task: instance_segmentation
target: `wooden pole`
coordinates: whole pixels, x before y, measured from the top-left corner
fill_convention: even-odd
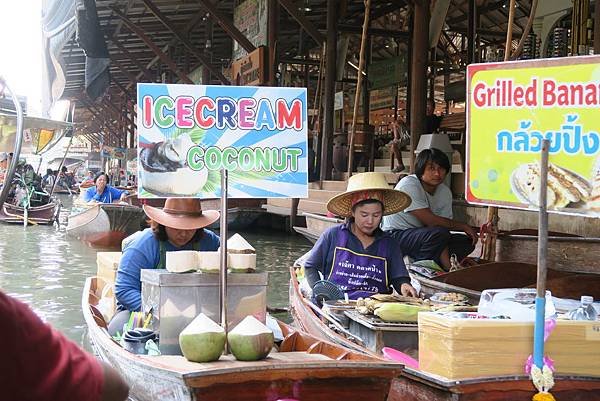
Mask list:
[[[414,0],[413,27],[411,53],[411,67],[410,80],[411,84],[410,93],[410,131],[411,135],[410,144],[410,170],[414,171],[415,156],[414,152],[418,144],[419,139],[424,130],[424,123],[426,112],[427,80],[426,76],[429,52],[428,48],[429,44],[429,14],[430,0]]]
[[[489,227],[489,232],[487,233],[483,249],[483,258],[489,261],[494,261],[496,257],[496,240],[498,232],[498,207],[488,207],[487,216],[487,224]],[[504,61],[508,61],[510,58],[512,47],[512,30],[514,18],[515,0],[511,0],[509,8],[508,28],[507,30],[505,48]]]
[[[596,0],[595,7],[594,5],[595,10],[594,15],[594,54],[600,54],[600,1]]]
[[[321,163],[320,170],[320,179],[325,180],[331,178],[332,168],[333,140],[334,124],[334,104],[336,73],[337,12],[338,4],[338,0],[327,0],[327,23],[326,68],[324,88],[324,113],[322,133]]]
[[[361,89],[363,80],[363,75],[365,60],[365,50],[368,32],[367,34],[369,22],[369,16],[371,0],[365,0],[365,12],[362,33],[359,60],[357,83],[354,102],[351,131],[349,144],[348,167],[348,177],[352,176],[353,166],[354,144],[354,140],[356,129],[356,125],[359,101],[361,93]],[[363,120],[363,129],[366,129],[365,123]],[[363,107],[367,108],[367,104],[363,104]]]
[[[548,176],[549,140],[545,138],[542,142],[540,185],[539,206],[538,245],[537,264],[537,275],[536,292],[537,294],[535,303],[536,309],[536,317],[534,329],[534,362],[537,367],[543,369],[544,339],[545,313],[545,299],[547,270],[548,236],[547,190]]]
[[[221,240],[220,249],[220,303],[220,313],[221,325],[227,334],[228,331],[227,318],[227,266],[228,258],[227,239],[228,231],[227,222],[228,206],[227,202],[228,194],[228,173],[227,169],[221,169],[221,194],[220,205],[221,209],[220,222],[220,236]],[[228,347],[225,343],[225,354],[228,354]]]
[[[522,35],[515,51],[512,53],[511,58],[513,60],[520,56],[521,52],[522,52],[525,40],[529,34],[534,20],[537,8],[538,0],[533,0],[530,11],[530,13],[525,29],[522,33]]]

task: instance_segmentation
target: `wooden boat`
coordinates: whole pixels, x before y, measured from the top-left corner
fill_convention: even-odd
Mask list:
[[[391,380],[401,372],[402,365],[348,350],[342,347],[321,340],[279,322],[284,337],[278,347],[278,352],[272,352],[265,360],[254,362],[238,362],[230,355],[223,355],[218,361],[210,363],[193,363],[180,356],[173,355],[155,356],[135,355],[125,350],[108,335],[105,321],[96,306],[104,285],[101,279],[87,278],[82,297],[82,308],[92,347],[99,357],[117,369],[130,386],[130,397],[139,401],[162,400],[167,401],[204,400],[208,401],[235,400],[310,400],[321,401],[338,399],[374,401],[387,399]]]
[[[584,272],[590,273],[595,272],[600,272],[600,238],[585,238],[573,235],[550,231],[548,239],[548,267],[557,270]],[[537,263],[537,230],[524,229],[500,232],[496,241],[496,261],[517,261],[533,264]],[[473,254],[479,255],[481,251],[481,241]]]
[[[536,391],[528,376],[489,377],[458,380],[450,380],[418,370],[405,367],[400,375],[393,380],[389,397],[389,401],[498,401],[502,400],[521,401],[530,401]],[[290,298],[290,313],[296,326],[316,337],[336,343],[356,352],[362,352],[367,355],[378,356],[374,352],[364,347],[360,339],[348,337],[324,312],[302,296],[297,280],[295,270],[291,267]],[[551,392],[557,400],[573,400],[600,401],[600,377],[572,376],[556,375],[555,379],[556,383]]]
[[[44,205],[38,206],[34,206],[27,208],[27,220],[29,224],[33,224],[52,225],[59,215],[61,204],[59,200],[52,198],[50,202]],[[14,224],[23,224],[25,217],[25,208],[6,202],[0,208],[0,221],[5,223]]]
[[[94,204],[76,212],[69,216],[68,223],[66,230],[69,235],[78,238],[94,248],[111,249],[119,250],[123,239],[134,232],[139,231],[143,222],[144,214],[143,210],[136,206],[117,204]]]
[[[491,262],[443,274],[433,278],[415,277],[421,284],[423,294],[430,295],[436,292],[457,292],[468,296],[472,303],[477,304],[482,291],[489,288],[524,288],[528,287],[535,288],[537,276],[537,268],[535,264],[515,262]],[[600,298],[600,275],[594,274],[548,269],[546,287],[555,296],[559,298],[578,299],[582,295],[591,295],[596,299]]]

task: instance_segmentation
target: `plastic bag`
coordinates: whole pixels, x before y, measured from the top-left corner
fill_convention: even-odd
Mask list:
[[[514,320],[523,321],[535,321],[535,303],[536,289],[528,288],[512,288],[508,289],[493,289],[483,290],[478,307],[478,314],[484,316],[492,318],[495,317],[507,317]],[[551,295],[550,291],[546,291],[545,319],[550,319],[556,317],[556,310]]]

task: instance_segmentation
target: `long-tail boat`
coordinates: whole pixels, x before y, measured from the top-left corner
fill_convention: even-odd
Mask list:
[[[222,355],[217,362],[197,363],[187,361],[183,356],[172,355],[150,356],[133,354],[123,348],[108,334],[106,322],[97,307],[104,285],[102,280],[94,277],[86,280],[82,296],[82,309],[92,347],[99,357],[117,369],[130,386],[130,397],[138,401],[162,400],[167,401],[205,400],[210,401],[234,400],[241,401],[271,401],[284,400],[321,401],[340,400],[383,401],[387,399],[392,379],[400,374],[402,365],[362,353],[355,352],[290,327],[282,322],[278,322],[284,338],[265,360],[253,362],[236,361],[231,355]]]
[[[393,380],[389,400],[394,401],[497,401],[501,400],[522,401],[530,401],[537,391],[527,375],[495,377],[487,377],[457,380],[451,380],[416,369],[405,367],[400,375]],[[290,269],[291,278],[290,287],[290,312],[296,326],[314,336],[343,346],[349,350],[376,357],[379,356],[364,346],[360,338],[348,336],[343,327],[336,323],[331,324],[331,319],[324,311],[302,295],[294,267]],[[600,377],[555,375],[556,384],[551,391],[557,400],[600,401]]]
[[[144,214],[142,208],[130,205],[114,204],[95,204],[88,205],[69,216],[68,223],[66,230],[68,235],[78,238],[90,246],[96,248],[117,250],[121,248],[121,241],[126,237],[137,231],[139,231],[143,222]]]

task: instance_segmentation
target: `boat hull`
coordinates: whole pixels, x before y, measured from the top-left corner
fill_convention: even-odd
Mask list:
[[[278,352],[272,352],[265,360],[253,362],[238,362],[230,355],[224,355],[215,363],[192,363],[177,355],[151,356],[131,354],[110,338],[105,329],[106,323],[96,307],[103,286],[101,280],[94,278],[87,278],[82,297],[82,308],[92,347],[99,357],[117,369],[130,386],[130,397],[139,401],[244,400],[273,401],[287,399],[320,401],[340,399],[352,399],[370,401],[383,401],[387,399],[392,379],[400,373],[402,365],[352,352],[333,344],[324,342],[279,322],[284,339],[280,344]]]
[[[388,400],[393,401],[498,401],[502,400],[521,401],[531,401],[533,395],[537,392],[528,376],[492,378],[481,378],[455,381],[445,380],[441,377],[428,374],[421,371],[405,368],[401,374],[392,381],[392,386]],[[301,294],[293,267],[291,272],[290,295],[290,313],[294,320],[294,324],[313,335],[368,355],[374,355],[371,351],[335,332],[318,317]],[[600,401],[600,378],[589,377],[555,376],[556,385],[551,391],[557,400]]]
[[[587,273],[600,273],[600,238],[585,238],[558,233],[549,233],[548,242],[548,267],[557,270]],[[515,230],[498,234],[496,241],[496,260],[500,262],[515,261],[532,264],[537,264],[537,243],[538,239],[536,230]],[[481,242],[479,242],[473,254],[481,255]]]
[[[51,225],[55,222],[59,213],[61,205],[58,200],[54,200],[46,205],[28,208],[27,215],[28,222],[32,222],[36,224]],[[25,212],[24,208],[12,205],[13,204],[5,203],[0,208],[0,221],[11,224],[23,224],[24,216]]]

